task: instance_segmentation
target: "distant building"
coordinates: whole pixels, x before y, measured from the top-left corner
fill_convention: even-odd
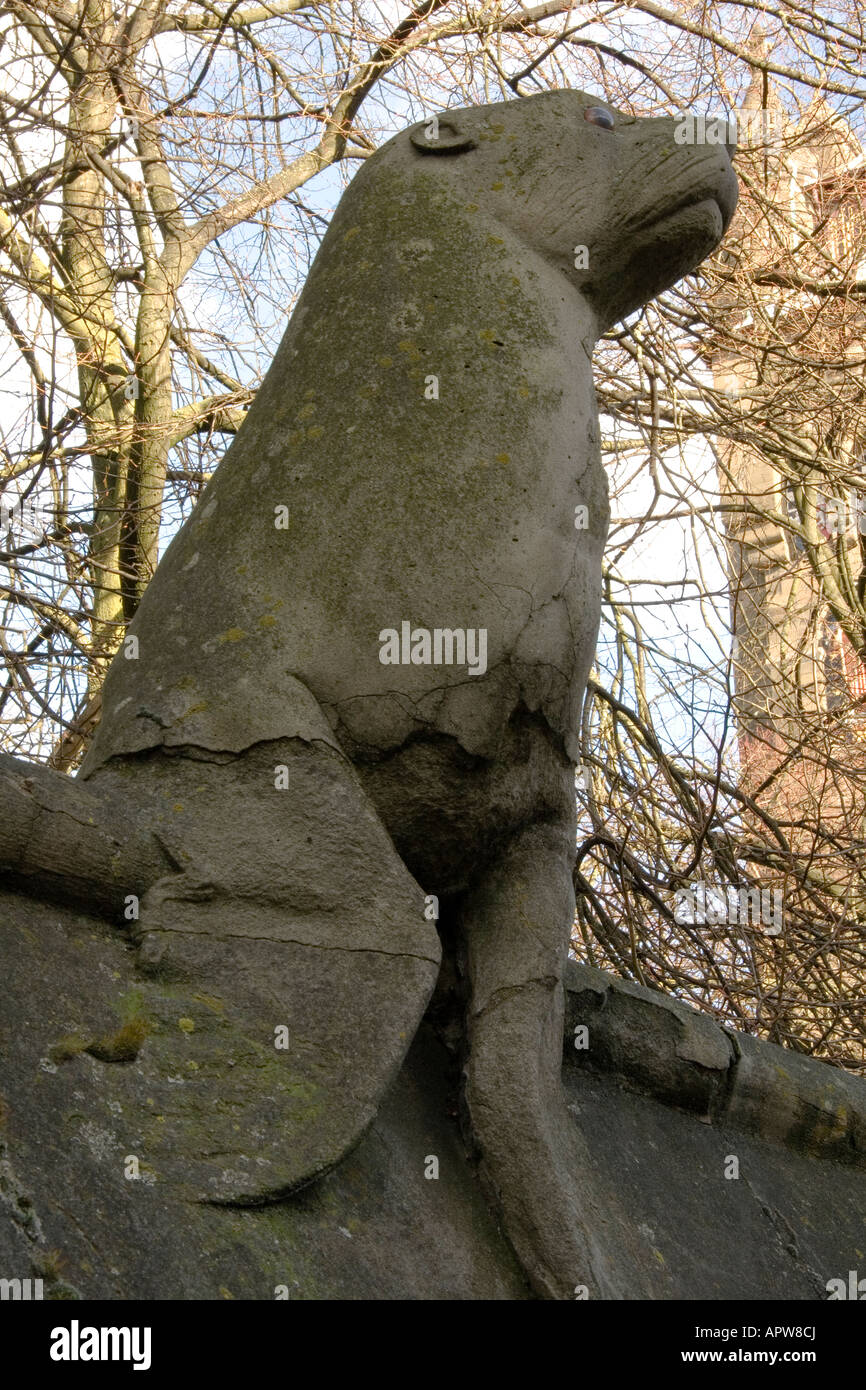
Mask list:
[[[726,333],[711,358],[715,388],[729,394],[743,421],[716,449],[725,520],[735,659],[735,712],[744,789],[761,788],[760,803],[788,825],[822,823],[863,834],[864,784],[852,785],[845,773],[866,773],[866,669],[863,639],[856,645],[834,617],[826,600],[832,573],[819,577],[809,562],[804,541],[778,523],[785,515],[799,524],[796,489],[804,486],[803,475],[786,477],[785,455],[801,453],[812,500],[819,552],[844,556],[850,592],[862,594],[866,572],[866,498],[856,483],[866,477],[866,438],[855,437],[866,394],[866,316],[863,299],[831,293],[834,285],[866,280],[866,258],[858,259],[866,223],[866,152],[845,121],[819,96],[796,122],[789,119],[773,85],[757,66],[740,110],[756,117],[740,121],[741,202],[719,261],[749,274],[723,287],[711,304]],[[749,445],[751,421],[779,440],[779,466]],[[819,445],[834,458],[833,479],[808,463]],[[791,831],[798,853],[811,852],[808,832]],[[749,192],[748,179],[761,188],[765,206]],[[753,52],[764,58],[767,44],[759,37]]]

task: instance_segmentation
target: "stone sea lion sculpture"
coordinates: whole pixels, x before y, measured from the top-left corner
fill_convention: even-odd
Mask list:
[[[198,1200],[258,1204],[286,1194],[331,1168],[364,1133],[426,1010],[446,956],[438,1002],[463,1047],[465,1119],[483,1179],[534,1289],[543,1296],[616,1296],[616,1279],[595,1247],[593,1197],[580,1186],[582,1142],[561,1098],[562,976],[574,916],[575,784],[580,708],[597,636],[608,504],[591,370],[592,349],[603,331],[694,268],[717,245],[735,209],[737,186],[726,147],[678,145],[674,119],[636,119],[571,89],[442,114],[396,135],[363,165],[339,203],[274,361],[236,439],[161,562],[105,682],[102,722],[76,782],[5,758],[6,817],[0,859],[26,890],[85,898],[130,931],[144,1021],[129,1054],[149,1075],[161,1121],[138,1130],[154,1171]],[[196,1074],[222,1067],[220,1114],[197,1110]],[[178,1061],[184,1030],[199,1044],[192,1072]]]

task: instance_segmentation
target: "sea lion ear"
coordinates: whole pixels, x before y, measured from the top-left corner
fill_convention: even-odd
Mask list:
[[[410,129],[410,140],[414,147],[423,154],[456,154],[476,148],[478,143],[476,139],[463,129],[457,119],[451,115],[440,117],[436,115]]]

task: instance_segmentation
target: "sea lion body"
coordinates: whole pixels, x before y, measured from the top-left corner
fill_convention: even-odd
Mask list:
[[[238,1179],[223,1196],[256,1201],[323,1172],[360,1135],[419,1022],[436,978],[439,954],[430,902],[446,902],[468,991],[466,1099],[484,1174],[536,1290],[565,1297],[576,1283],[616,1295],[572,1186],[581,1155],[558,1098],[562,973],[573,915],[574,795],[581,701],[596,642],[608,504],[591,370],[592,347],[605,328],[693,268],[717,244],[733,211],[737,187],[725,149],[677,146],[673,120],[639,121],[612,111],[610,129],[591,118],[598,99],[568,90],[457,112],[398,135],[366,162],[339,204],[279,350],[242,428],[160,565],[129,630],[138,651],[116,658],[105,682],[104,715],[82,773],[91,783],[147,799],[158,835],[179,866],[142,904],[143,965],[193,979],[202,944],[225,989],[246,958],[244,940],[268,941],[277,997],[302,1013],[309,1057],[325,1049],[336,1018],[377,1016],[382,1038],[367,1037],[365,1080],[319,1149],[317,1110],[305,1118],[311,1142],[293,1165],[273,1151],[257,1184]],[[352,952],[367,961],[364,989],[353,989]],[[307,1007],[317,968],[324,986]],[[328,971],[340,959],[340,990]]]

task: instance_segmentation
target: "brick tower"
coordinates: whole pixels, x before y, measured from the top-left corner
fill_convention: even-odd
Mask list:
[[[862,835],[866,800],[866,670],[856,610],[863,597],[866,518],[861,492],[863,477],[866,323],[862,297],[840,295],[837,287],[866,279],[866,154],[848,124],[819,96],[797,121],[790,118],[762,70],[755,66],[738,125],[741,202],[719,264],[735,276],[722,282],[710,305],[725,336],[711,357],[714,385],[730,399],[736,421],[715,451],[724,510],[735,663],[735,713],[743,786],[780,825],[796,858],[811,857],[820,882],[842,884],[829,842],[837,835],[849,844]],[[758,60],[766,55],[766,40],[759,36],[752,51]],[[802,536],[780,524],[790,518]],[[763,447],[750,445],[758,433]]]

